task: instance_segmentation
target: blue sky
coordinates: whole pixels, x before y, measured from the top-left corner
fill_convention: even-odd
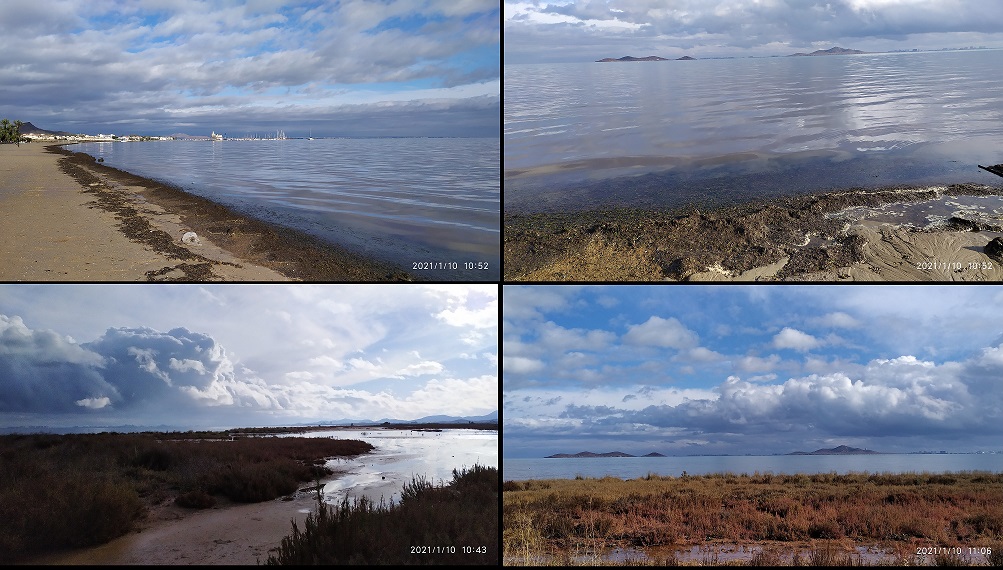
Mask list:
[[[536,0],[504,0],[505,63],[522,63],[592,61],[605,57],[660,55],[666,57],[768,56],[830,48],[834,45],[867,51],[952,48],[972,46],[1003,47],[1003,3],[978,0]]]
[[[344,419],[415,419],[432,415],[479,416],[498,410],[497,318],[497,286],[437,285],[142,285],[21,285],[0,285],[0,428],[27,426],[169,425],[181,428],[262,426]]]
[[[1003,325],[997,310],[1003,303],[1003,286],[777,286],[503,286],[503,437],[505,457],[542,457],[555,453],[620,451],[640,455],[655,451],[668,455],[701,454],[785,453],[846,445],[888,452],[1000,449],[1003,420]]]
[[[93,1],[67,0],[6,0],[0,4],[0,116],[30,122],[42,128],[73,132],[131,134],[207,134],[211,131],[240,133],[284,131],[291,136],[346,136],[498,136],[500,108],[500,5],[492,0],[346,0],[335,2],[272,0],[224,1],[183,0]]]

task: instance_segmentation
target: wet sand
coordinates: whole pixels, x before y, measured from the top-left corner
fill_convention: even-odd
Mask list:
[[[748,204],[711,211],[674,212],[634,209],[558,214],[505,215],[505,281],[969,281],[1003,280],[1003,260],[988,256],[983,249],[995,237],[1003,235],[998,210],[989,214],[990,224],[973,221],[963,207],[959,215],[968,216],[952,223],[933,223],[921,226],[871,219],[864,209],[926,202],[951,204],[953,196],[1000,196],[1001,188],[972,184],[960,184],[941,187],[902,187],[878,189],[856,189]]]
[[[29,144],[0,146],[0,281],[411,281],[417,278],[396,266],[364,257],[296,231],[248,218],[223,206],[166,185],[97,163],[93,157],[58,145]],[[200,244],[183,244],[181,236],[190,231],[197,233]]]
[[[291,520],[295,519],[301,531],[307,514],[315,508],[316,503],[309,493],[298,493],[294,501],[275,500],[252,504],[227,504],[204,510],[191,510],[172,505],[164,505],[153,508],[137,530],[99,546],[39,556],[24,562],[28,564],[76,564],[99,565],[126,564],[229,564],[252,565],[266,562],[270,552],[279,546],[283,538],[291,533]]]

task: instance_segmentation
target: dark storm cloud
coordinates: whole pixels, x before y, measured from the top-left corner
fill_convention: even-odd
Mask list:
[[[41,411],[66,412],[81,409],[78,401],[110,395],[117,396],[115,387],[105,381],[99,371],[104,362],[103,357],[78,345],[51,331],[35,331],[28,329],[20,318],[0,315],[0,412],[37,412]]]
[[[0,408],[0,412],[70,412],[146,410],[160,414],[170,410],[181,411],[185,408],[220,405],[253,406],[260,408],[278,407],[278,401],[258,384],[237,379],[232,364],[223,348],[210,336],[180,328],[162,332],[147,328],[112,328],[94,342],[78,344],[51,331],[34,331],[27,328],[20,318],[0,316]]]

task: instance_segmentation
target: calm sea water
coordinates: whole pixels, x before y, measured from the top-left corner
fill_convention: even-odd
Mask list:
[[[504,164],[506,211],[554,210],[605,205],[670,206],[698,203],[729,203],[760,197],[789,195],[844,187],[967,182],[999,184],[1000,178],[978,169],[976,165],[1003,163],[1003,94],[998,81],[1000,50],[621,63],[505,65]]]
[[[230,141],[175,141],[128,143],[86,143],[68,147],[104,159],[106,164],[176,186],[230,207],[247,215],[303,231],[356,251],[394,262],[410,271],[414,262],[457,262],[457,270],[422,270],[415,273],[437,280],[496,281],[500,276],[499,182],[500,141],[493,139],[455,138],[377,138],[373,139],[345,139]],[[464,269],[464,263],[486,262],[489,269]]]
[[[451,481],[454,469],[472,468],[476,464],[486,467],[498,467],[498,432],[493,430],[446,429],[439,432],[426,432],[390,429],[340,430],[309,432],[289,435],[295,437],[329,437],[367,441],[376,448],[373,452],[354,458],[329,460],[327,465],[342,475],[324,485],[324,495],[327,502],[338,503],[346,496],[353,498],[365,496],[376,501],[380,499],[399,501],[401,490],[405,483],[410,483],[413,476],[420,476],[437,485]]]
[[[879,473],[977,471],[1003,472],[1003,454],[881,454],[877,455],[814,456],[716,456],[639,458],[504,459],[502,471],[503,480],[554,479],[569,479],[578,476],[600,478],[606,476],[628,479],[643,477],[649,473],[667,476],[680,476],[684,471],[691,475],[718,473],[750,474],[771,472],[775,474],[814,473],[839,473],[860,472]]]

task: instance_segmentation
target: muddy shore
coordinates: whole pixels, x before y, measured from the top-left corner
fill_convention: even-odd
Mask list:
[[[283,281],[288,280],[365,282],[418,280],[415,276],[391,264],[361,256],[298,231],[259,221],[177,188],[100,164],[91,156],[60,145],[27,144],[0,148],[0,204],[3,222],[0,228],[0,281]],[[199,243],[183,243],[182,238],[186,232],[196,232]]]
[[[920,227],[903,224],[877,222],[852,210],[926,202],[946,204],[956,196],[991,197],[1003,195],[1001,188],[971,183],[937,187],[899,187],[876,189],[854,189],[746,204],[709,211],[665,211],[645,209],[623,209],[570,213],[505,214],[504,277],[505,281],[697,281],[720,280],[751,281],[974,281],[1003,279],[1002,260],[986,255],[984,248],[991,240],[1003,234],[998,212],[990,214],[990,223],[962,217]]]
[[[316,509],[316,502],[309,493],[297,492],[293,501],[279,499],[253,504],[238,504],[223,500],[218,507],[204,510],[186,509],[173,504],[165,504],[153,507],[135,531],[102,545],[43,555],[21,562],[28,565],[77,564],[100,565],[137,564],[176,564],[191,565],[228,564],[253,565],[266,562],[269,554],[280,546],[282,538],[292,533],[292,519],[302,529],[308,513]]]

